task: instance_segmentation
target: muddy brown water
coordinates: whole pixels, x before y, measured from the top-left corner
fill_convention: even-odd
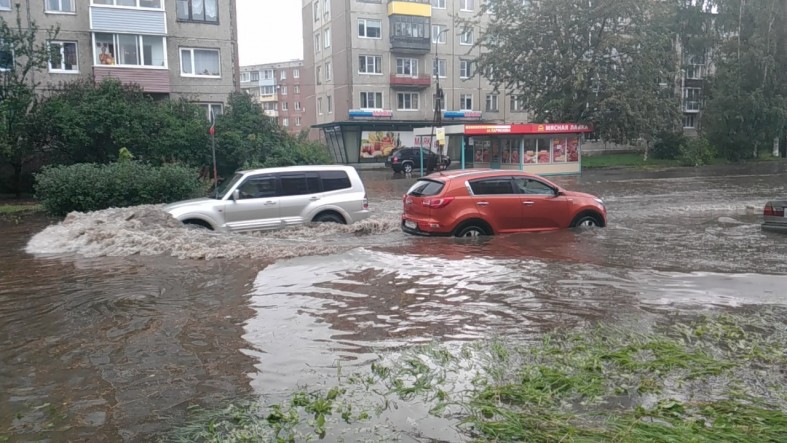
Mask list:
[[[399,231],[400,196],[415,180],[379,171],[363,171],[375,217],[354,226],[312,226],[256,235],[227,235],[186,228],[173,222],[154,205],[73,215],[55,224],[44,218],[0,222],[0,441],[147,441],[184,422],[189,405],[215,406],[246,395],[278,399],[302,385],[320,385],[335,376],[338,368],[363,368],[379,354],[422,343],[463,343],[499,336],[529,339],[556,328],[581,326],[591,321],[785,304],[787,299],[787,236],[760,231],[761,209],[767,199],[786,194],[787,168],[784,162],[752,165],[640,172],[622,170],[586,171],[582,176],[554,178],[560,185],[604,197],[610,214],[608,228],[492,237],[480,240],[411,237]],[[415,441],[463,438],[423,412],[411,410],[385,424],[396,438]]]

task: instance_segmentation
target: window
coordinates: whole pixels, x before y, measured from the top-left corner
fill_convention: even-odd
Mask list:
[[[381,20],[363,19],[358,19],[358,36],[362,38],[370,38],[381,39],[381,28],[382,24]]]
[[[319,115],[322,115],[322,98],[317,98],[317,111]]]
[[[299,85],[294,85],[294,94],[300,94],[300,89]]]
[[[322,68],[321,66],[317,66],[316,69],[316,74],[315,76],[316,80],[316,84],[318,85],[322,84],[322,79],[321,81],[322,75]]]
[[[286,70],[282,69],[280,72],[280,80],[285,80],[287,79],[287,75]]]
[[[295,124],[296,126],[300,127],[302,124],[302,118],[300,117],[296,117]]]
[[[399,76],[405,76],[418,77],[418,60],[410,58],[396,58],[396,74]]]
[[[359,58],[359,73],[370,74],[382,74],[381,60],[381,56],[361,55]]]
[[[512,180],[508,177],[502,177],[500,178],[491,178],[475,180],[471,180],[469,183],[474,195],[500,195],[515,194],[512,184]]]
[[[120,34],[95,33],[94,64],[99,65],[151,66],[167,68],[167,61],[163,36],[147,36]]]
[[[275,92],[275,88],[272,84],[268,86],[261,86],[260,89],[260,95],[263,96],[273,96]]]
[[[525,112],[524,105],[524,100],[523,96],[519,95],[511,95],[510,100],[510,112]]]
[[[687,57],[686,76],[687,79],[701,79],[704,77],[705,69],[704,57],[691,55]]]
[[[54,56],[55,52],[60,55],[55,59],[50,59],[49,64],[49,71],[54,72],[79,73],[77,54],[77,42],[50,41],[51,52]]]
[[[242,72],[241,75],[240,81],[243,82],[249,82],[250,80],[250,73],[248,72]]]
[[[274,102],[266,102],[262,103],[263,110],[268,111],[274,111],[278,110],[278,103]]]
[[[262,70],[263,79],[266,80],[270,80],[274,79],[274,71],[271,69],[267,69],[263,71]]]
[[[397,110],[419,110],[419,93],[397,93]]]
[[[472,77],[473,73],[472,72],[472,61],[468,60],[460,60],[460,75],[459,75],[461,79],[467,79],[471,77]]]
[[[288,94],[288,90],[286,85],[283,85],[279,87],[279,91],[281,95],[286,95]]]
[[[295,68],[297,69],[293,69],[293,78],[295,78],[295,79],[299,78],[299,69]]]
[[[473,109],[472,100],[472,94],[461,94],[460,99],[460,110],[463,111],[469,111]]]
[[[460,34],[460,42],[459,40],[460,45],[472,45],[474,42],[473,28],[465,28]]]
[[[320,7],[319,1],[314,1],[313,6],[313,18],[315,22],[319,21],[319,5]]]
[[[329,114],[333,112],[333,109],[332,96],[327,96],[327,111]]]
[[[286,126],[285,127],[289,126],[289,119],[286,117],[285,116],[282,120],[282,126]]]
[[[214,23],[218,23],[218,0],[177,0],[176,9],[177,19],[183,21],[188,21]]]
[[[6,49],[0,49],[0,71],[6,71],[10,70],[14,68],[14,54],[11,48]]]
[[[106,5],[119,6],[134,7],[145,8],[162,9],[162,0],[93,0],[92,4],[101,5]],[[58,2],[55,0],[47,0],[47,9],[49,12],[49,4]],[[62,2],[66,4],[66,1]]]
[[[684,100],[684,111],[692,112],[699,112],[701,105],[701,88],[684,88],[684,92],[683,96]]]
[[[473,11],[474,9],[474,0],[460,0],[460,11]]]
[[[441,78],[446,78],[446,59],[433,59],[433,75],[439,76]]]
[[[325,79],[326,81],[330,81],[332,77],[332,67],[331,62],[326,62],[325,67]]]
[[[288,111],[288,102],[284,101],[281,103],[281,107],[282,111]]]
[[[46,12],[63,12],[70,13],[75,12],[74,5],[74,0],[46,0]],[[0,2],[0,9],[3,8],[3,3],[5,2]],[[160,4],[155,7],[160,8]],[[9,1],[4,3],[10,3]]]
[[[349,177],[345,171],[320,171],[319,173],[321,180],[322,188],[323,192],[326,192],[350,188],[352,187]]]
[[[324,48],[330,48],[331,44],[331,32],[330,28],[329,28],[324,31]]]
[[[691,129],[696,128],[696,114],[684,114],[683,117],[683,128],[687,129]]]
[[[486,111],[489,112],[497,112],[499,111],[498,104],[498,95],[494,94],[489,94],[487,95],[486,96]]]
[[[0,10],[10,10],[10,8],[11,0],[0,0]]]
[[[199,106],[203,108],[206,114],[208,121],[212,121],[211,115],[218,116],[223,114],[223,105],[220,103],[200,103]]]
[[[188,48],[180,48],[181,64],[181,75],[186,76],[209,77],[221,77],[220,66],[219,50]]]
[[[420,17],[401,16],[391,21],[391,34],[396,37],[417,38],[429,38],[429,23],[427,19]]]
[[[297,111],[301,111],[301,105],[300,101],[295,101],[294,104],[294,109]]]
[[[446,25],[432,25],[432,44],[446,44],[447,27]]]
[[[259,72],[257,71],[253,71],[255,72],[251,72],[251,81],[255,82],[258,81],[259,81]]]
[[[539,195],[546,195],[555,196],[555,189],[539,180],[516,177],[514,179],[514,186],[518,194]]]
[[[273,197],[277,195],[276,186],[276,178],[272,176],[257,176],[249,178],[237,188],[239,191],[241,199],[264,198]]]
[[[445,9],[446,7],[446,0],[431,0],[430,2],[432,7],[438,9]]]
[[[326,18],[330,16],[330,9],[331,3],[330,5],[331,0],[324,0],[324,14]]]
[[[382,96],[382,92],[360,92],[360,108],[365,109],[383,109]]]
[[[320,34],[319,32],[314,35],[314,43],[315,53],[319,52],[321,51],[320,40]]]

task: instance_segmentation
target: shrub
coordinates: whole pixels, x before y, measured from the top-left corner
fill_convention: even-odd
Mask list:
[[[692,138],[685,144],[681,147],[679,161],[685,166],[701,166],[709,163],[718,155],[705,137],[700,136]]]
[[[657,159],[673,160],[681,157],[682,147],[687,144],[687,138],[682,132],[666,132],[658,135],[658,138],[653,147],[653,157]]]
[[[179,165],[165,165],[158,167],[135,161],[124,161],[105,165],[87,163],[64,166],[54,166],[46,167],[35,176],[35,193],[46,211],[54,215],[64,215],[72,211],[92,211],[114,207],[124,207],[145,204],[153,204],[169,202],[204,195],[206,187],[199,179],[195,170]]]

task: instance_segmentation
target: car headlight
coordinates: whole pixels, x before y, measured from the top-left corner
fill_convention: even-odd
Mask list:
[[[598,198],[594,198],[594,200],[598,203],[603,206],[605,206],[605,204],[603,200],[604,199]]]

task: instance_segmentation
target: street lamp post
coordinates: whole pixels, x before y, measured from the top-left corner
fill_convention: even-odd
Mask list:
[[[442,106],[443,92],[440,86],[439,79],[439,69],[438,48],[440,36],[448,31],[447,27],[438,32],[433,36],[435,47],[433,69],[436,82],[435,104],[430,141],[430,147],[434,143],[436,126],[442,126]],[[442,152],[438,144],[438,160],[437,169],[441,168],[443,163]],[[421,173],[423,176],[423,151],[421,151]]]

